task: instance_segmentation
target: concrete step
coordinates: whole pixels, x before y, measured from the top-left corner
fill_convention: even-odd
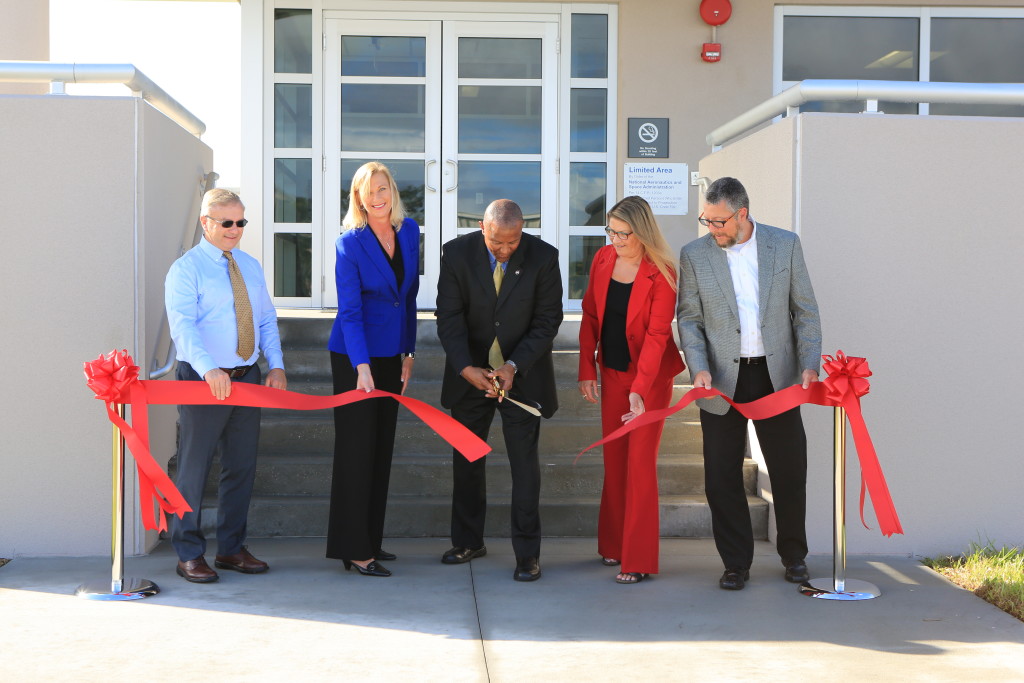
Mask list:
[[[330,496],[333,456],[263,456],[258,459],[254,496]],[[452,485],[452,455],[441,455],[399,455],[394,458],[390,486],[391,497],[450,496]],[[542,482],[542,495],[551,498],[559,497],[600,496],[604,473],[602,457],[587,454],[577,461],[572,455],[550,456],[541,458]],[[704,492],[702,456],[665,454],[658,457],[659,495],[696,495]],[[503,495],[511,493],[511,478],[507,460],[498,455],[487,458],[487,478],[489,491]],[[744,474],[747,493],[752,495],[756,490],[757,466],[752,460],[746,460]],[[212,501],[216,495],[218,469],[214,466],[207,485],[206,494]]]
[[[329,501],[326,496],[255,496],[250,509],[248,532],[251,538],[286,536],[317,537],[326,535]],[[432,537],[447,538],[450,534],[450,498],[446,496],[425,496],[415,499],[396,497],[389,500],[385,531],[386,537]],[[553,537],[596,536],[599,502],[597,498],[552,499],[542,498],[540,507],[543,535]],[[660,497],[660,532],[663,537],[707,538],[711,536],[710,515],[704,495],[673,495]],[[509,537],[509,502],[506,496],[490,495],[485,534],[492,537]],[[751,495],[748,499],[755,539],[767,539],[767,502]],[[216,507],[203,506],[203,530],[210,538],[215,534]]]
[[[324,411],[305,411],[305,415],[298,417],[264,418],[261,423],[260,455],[333,454],[335,435],[333,419]],[[601,438],[601,428],[596,418],[558,418],[542,421],[539,450],[541,454],[574,454]],[[420,420],[410,419],[401,421],[395,440],[395,453],[413,455],[436,454],[450,452],[451,447]],[[697,422],[677,419],[670,420],[662,435],[661,453],[702,453],[701,427]],[[500,417],[496,417],[487,440],[494,453],[506,453],[506,448],[501,433]]]

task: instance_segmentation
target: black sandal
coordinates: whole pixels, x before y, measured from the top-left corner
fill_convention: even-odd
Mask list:
[[[649,577],[649,573],[633,572],[623,572],[615,578],[615,582],[622,584],[633,584],[638,583]]]

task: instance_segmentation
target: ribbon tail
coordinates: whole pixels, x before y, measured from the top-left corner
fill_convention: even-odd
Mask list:
[[[882,534],[888,537],[896,533],[903,534],[903,529],[895,509],[888,487],[860,409],[859,401],[855,398],[849,398],[843,402],[848,415],[861,468],[863,480],[870,495],[873,508]]]
[[[488,444],[466,427],[450,416],[419,400],[401,395],[381,392],[382,395],[393,398],[412,412],[471,463],[483,457],[492,450]]]

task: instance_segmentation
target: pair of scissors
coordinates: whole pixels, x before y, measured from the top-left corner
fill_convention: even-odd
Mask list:
[[[505,389],[500,388],[499,379],[495,377],[491,380],[495,393],[504,400],[509,401],[531,414],[540,417],[541,413],[536,407],[528,405],[510,397]]]

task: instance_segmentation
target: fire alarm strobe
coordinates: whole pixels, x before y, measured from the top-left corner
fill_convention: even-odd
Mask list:
[[[702,0],[699,9],[702,19],[708,24],[712,26],[718,26],[727,22],[731,15],[732,6],[729,0]]]
[[[702,47],[701,56],[702,59],[707,62],[718,62],[721,58],[721,43],[704,43]]]

